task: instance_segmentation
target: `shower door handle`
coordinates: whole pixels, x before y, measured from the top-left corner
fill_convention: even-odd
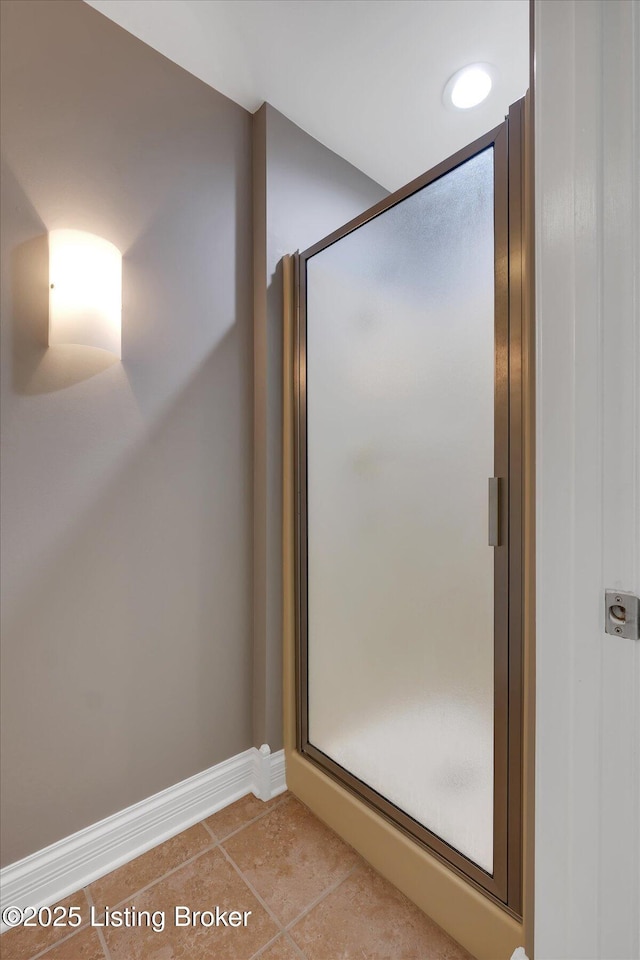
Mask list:
[[[499,515],[500,513],[500,478],[494,477],[488,478],[488,542],[489,546],[499,546],[500,542]]]

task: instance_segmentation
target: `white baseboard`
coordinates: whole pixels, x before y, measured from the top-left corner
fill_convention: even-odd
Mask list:
[[[266,800],[286,791],[284,750],[271,754],[269,747],[264,744],[259,750],[252,748],[215,766],[152,796],[0,870],[0,899],[3,907],[49,906],[169,838],[252,792],[260,799]]]

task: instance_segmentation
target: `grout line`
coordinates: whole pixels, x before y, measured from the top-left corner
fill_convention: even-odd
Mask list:
[[[272,946],[282,937],[286,936],[282,930],[278,930],[278,932],[268,941],[255,953],[251,956],[250,960],[257,960]]]
[[[305,955],[291,935],[291,929],[350,877],[362,864],[362,858],[358,855],[358,862],[343,876],[329,886],[286,925],[277,916],[222,844],[266,816],[286,802],[292,795],[287,791],[268,808],[221,839],[216,836],[205,820],[199,822],[211,838],[212,842],[192,856],[183,861],[116,903],[113,908],[119,907],[146,892],[184,867],[191,864],[217,847],[275,924],[277,929],[273,937],[269,940],[252,956],[252,960],[257,960],[280,938],[290,944],[297,956],[305,960]],[[69,934],[49,945],[31,957],[31,960],[45,960],[48,952],[69,941],[79,932],[89,927],[89,920]],[[96,929],[105,960],[112,960],[108,946],[101,928]],[[82,888],[90,912],[95,905],[89,886]],[[159,844],[153,850],[163,845]]]
[[[129,894],[121,900],[114,904],[107,904],[111,909],[115,909],[128,902],[140,894],[145,893],[158,883],[166,879],[184,866],[189,865],[201,856],[213,850],[218,846],[218,841],[214,842],[200,850],[193,856],[173,867],[160,876],[155,878],[143,887],[136,890]]]
[[[36,960],[46,955],[46,953],[58,947],[59,945],[68,941],[79,932],[89,928],[89,921],[90,917],[88,917],[87,921],[82,923],[79,927],[74,927],[70,933],[59,939],[54,941],[35,954],[29,956],[29,960]],[[83,890],[76,892],[85,892]],[[90,908],[90,904],[87,900],[89,906]]]
[[[243,881],[276,924],[279,934],[284,931],[284,927],[282,923],[259,893],[254,886],[243,873],[221,844],[220,849],[230,864],[235,870]]]
[[[145,892],[157,883],[165,879],[181,867],[189,864],[199,856],[213,849],[217,846],[222,843],[222,839],[218,838],[211,827],[206,823],[206,819],[198,822],[206,831],[212,839],[212,843],[201,850],[196,854],[172,868],[164,874],[150,882],[145,886],[135,891],[115,904],[111,906],[115,909],[131,899],[138,894]],[[274,804],[254,818],[241,826],[224,837],[224,841],[228,839],[273,811],[283,803],[289,796],[289,792],[287,790]],[[156,847],[152,847],[147,853],[163,845],[159,843]],[[121,866],[123,867],[134,861],[128,861]],[[105,879],[102,877],[97,880]]]
[[[306,956],[301,949],[293,939],[290,933],[285,932],[284,936],[287,941],[291,944],[294,950],[299,956],[303,960],[307,960]]]
[[[59,940],[55,941],[37,953],[30,957],[30,960],[39,960],[39,958],[46,957],[46,954],[54,949],[67,942],[74,936],[75,936],[77,931],[74,929],[73,933]]]
[[[284,930],[288,933],[292,928],[295,925],[328,896],[332,893],[354,873],[362,864],[356,863],[346,874],[327,888],[298,915],[295,918],[285,925]]]
[[[348,872],[328,887],[302,911],[288,923],[284,924],[274,913],[258,892],[253,884],[235,862],[225,848],[223,844],[243,828],[243,826],[220,841],[220,849],[258,900],[294,946],[301,956],[304,956],[289,933],[293,926],[304,917],[330,894],[334,891],[345,881],[366,861],[355,851],[358,859]],[[256,819],[260,819],[281,804],[276,804]],[[286,791],[285,798],[290,794]]]
[[[221,843],[220,848],[233,867],[272,918],[293,943],[297,950],[300,950],[289,935],[289,930],[329,895],[333,892],[344,882],[361,866],[363,861],[360,857],[357,863],[353,865],[347,873],[328,887],[302,911],[286,924],[276,916],[252,883],[232,858]]]
[[[244,823],[243,824],[224,836],[219,838],[220,843],[229,839],[234,836],[242,830],[266,816],[279,807],[288,797],[288,790],[278,801],[252,819]],[[213,832],[213,828],[206,827],[215,836],[216,836]]]
[[[211,828],[206,822],[205,820],[199,822],[201,823],[201,824],[212,838],[215,842],[219,842],[218,839]]]
[[[202,825],[211,838],[212,843],[200,850],[193,856],[181,862],[147,884],[129,894],[121,900],[114,904],[107,904],[111,908],[116,909],[127,902],[139,895],[146,892],[158,883],[169,877],[178,870],[183,867],[190,864],[202,855],[214,849],[221,844],[221,840],[214,833],[205,820],[197,822]],[[282,804],[289,795],[287,790],[274,804],[240,827],[225,837],[225,840],[239,832],[245,827],[250,825],[268,814]],[[93,900],[88,887],[83,889],[90,908],[93,904]],[[138,858],[133,858],[133,860],[129,861],[115,870],[120,869]],[[146,852],[157,849],[163,844],[161,843]],[[84,924],[73,932],[75,933],[88,924]],[[283,929],[278,920],[279,929]],[[64,940],[60,940],[55,942],[60,944]],[[110,960],[107,949],[107,960]],[[42,952],[37,955],[38,959],[42,954]],[[105,878],[100,877],[96,882]],[[106,878],[110,874],[104,874]],[[102,916],[102,909],[99,915]],[[117,871],[111,871],[112,874]],[[32,960],[36,960],[35,956]]]
[[[74,928],[72,932],[66,936],[51,943],[34,955],[30,956],[30,960],[39,960],[39,958],[46,957],[47,953],[57,948],[61,945],[68,942],[80,932],[90,928],[87,923],[77,928]]]
[[[113,905],[107,904],[111,909],[116,909],[144,893],[182,868],[192,863],[200,857],[218,847],[259,901],[277,925],[277,933],[264,946],[270,946],[284,931],[281,923],[252,885],[245,877],[223,848],[213,832],[204,821],[199,821],[212,839],[212,843],[200,850],[193,856],[183,861],[142,887],[134,891]],[[29,960],[39,960],[46,957],[46,953],[62,944],[67,942],[74,936],[82,930],[90,928],[89,919],[67,935],[49,944],[36,954],[31,956]],[[284,801],[286,794],[282,799],[228,836],[233,836],[246,826],[250,825],[268,814]],[[110,952],[101,928],[95,927],[106,960],[111,960]],[[95,905],[89,886],[82,888],[90,912]],[[99,918],[103,916],[104,908],[97,909]],[[159,844],[153,850],[163,845]]]
[[[102,948],[106,960],[111,960],[111,955],[105,938],[102,929],[98,928],[96,930],[98,938]]]
[[[104,954],[105,960],[112,960],[109,948],[101,928],[97,926],[96,932]],[[83,891],[87,900],[90,909],[95,906],[89,887],[84,887]]]
[[[93,900],[89,890],[89,886],[87,886],[82,888],[82,892],[85,897],[89,911],[91,911],[91,907],[94,906]]]

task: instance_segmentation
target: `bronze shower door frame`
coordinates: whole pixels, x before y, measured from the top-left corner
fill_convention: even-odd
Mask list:
[[[511,106],[508,118],[500,125],[297,256],[294,364],[294,447],[296,511],[295,536],[296,728],[297,751],[349,790],[514,916],[522,914],[522,830],[523,576],[522,299],[523,100]],[[311,744],[308,737],[307,476],[306,359],[306,263],[311,257],[488,148],[494,150],[495,318],[494,476],[500,478],[499,522],[500,542],[494,549],[494,867],[492,875]]]

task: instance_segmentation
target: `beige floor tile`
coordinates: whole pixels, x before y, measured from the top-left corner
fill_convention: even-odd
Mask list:
[[[249,794],[205,820],[207,824],[219,839],[223,839],[236,830],[270,810],[276,804],[284,798],[280,796],[266,802],[258,799],[253,794]]]
[[[104,906],[113,907],[152,882],[214,843],[206,829],[201,824],[197,824],[187,830],[177,835],[89,885],[89,890],[97,911],[101,911]]]
[[[67,936],[71,933],[73,928],[69,926],[59,927],[48,926],[24,927],[20,926],[7,931],[0,937],[0,957],[4,960],[27,960],[41,951]],[[89,908],[84,894],[81,890],[58,902],[55,906],[61,906],[67,909],[72,906],[80,908],[83,924],[87,923],[89,919]]]
[[[272,938],[276,935],[278,928],[218,848],[205,853],[128,902],[126,906],[135,907],[136,911],[164,911],[166,919],[164,931],[156,933],[150,927],[115,928],[106,926],[103,931],[113,960],[224,960],[247,960]],[[246,927],[215,927],[205,928],[199,925],[188,927],[175,927],[174,914],[176,905],[184,905],[193,911],[222,910],[251,911]]]
[[[283,925],[292,924],[287,935],[282,932],[200,823],[91,885],[95,906],[135,907],[136,911],[165,911],[165,928],[160,934],[145,926],[124,928],[103,927],[112,960],[303,960],[393,960],[473,960],[469,954],[374,870],[290,794],[265,805],[251,795],[209,819],[226,851]],[[15,928],[0,939],[1,960],[29,960],[39,954],[43,960],[105,960],[97,930],[85,926],[68,938],[69,928]],[[177,904],[197,910],[251,911],[247,927],[175,927],[174,912]],[[85,925],[90,915],[82,890],[60,902],[62,906],[80,906]]]
[[[364,864],[290,929],[290,936],[310,960],[472,960],[469,954],[395,888],[369,867]]]
[[[97,934],[94,929],[85,929],[43,955],[42,960],[105,960],[105,955]]]
[[[289,797],[265,816],[225,841],[223,845],[229,854],[283,924],[289,923],[326,890],[345,876],[361,858],[293,797]]]
[[[282,935],[276,940],[265,950],[256,955],[255,960],[301,960],[301,955],[291,943],[289,939],[286,935]]]

